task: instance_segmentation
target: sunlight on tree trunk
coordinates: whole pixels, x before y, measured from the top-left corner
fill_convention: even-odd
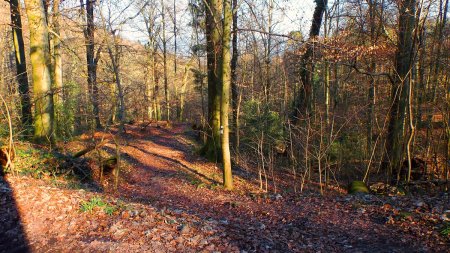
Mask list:
[[[63,99],[63,78],[62,59],[60,25],[61,20],[60,7],[60,0],[54,0],[52,12],[53,12],[51,23],[54,34],[50,36],[51,40],[50,42],[51,46],[52,60],[52,75],[54,93],[55,113],[56,120],[55,121],[56,132],[59,134],[65,126],[62,125]]]
[[[35,105],[34,128],[34,137],[37,142],[53,142],[55,136],[53,131],[54,109],[50,71],[51,61],[50,57],[48,31],[43,2],[39,0],[26,0],[25,2],[30,31],[30,57],[32,68],[32,76]]]
[[[221,134],[221,142],[223,165],[223,182],[226,189],[230,190],[233,189],[231,163],[230,148],[229,137],[229,109],[230,97],[231,75],[231,69],[230,65],[231,61],[231,50],[230,46],[232,17],[231,0],[225,0],[223,8],[224,12],[223,30],[222,37],[222,54],[221,79],[222,83],[221,92],[221,121],[222,125]]]

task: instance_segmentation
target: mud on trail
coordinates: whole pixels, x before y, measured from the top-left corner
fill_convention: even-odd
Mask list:
[[[439,217],[431,211],[424,211],[423,204],[418,208],[414,199],[370,196],[350,196],[333,194],[321,196],[313,192],[295,195],[281,192],[281,195],[257,194],[259,187],[239,173],[233,178],[237,189],[231,193],[220,188],[221,172],[218,167],[195,154],[195,144],[188,126],[180,124],[171,128],[147,127],[142,132],[139,126],[127,126],[127,134],[120,139],[122,158],[126,165],[121,177],[118,190],[114,192],[109,186],[97,191],[92,188],[78,189],[24,176],[8,176],[0,182],[0,252],[231,252],[447,252],[450,246],[448,238],[440,234],[433,225]],[[411,215],[403,219],[398,215],[401,210],[411,210]],[[115,144],[108,144],[104,148],[112,152]]]

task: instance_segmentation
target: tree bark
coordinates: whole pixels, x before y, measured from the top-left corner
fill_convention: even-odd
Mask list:
[[[53,32],[56,34],[52,36],[51,46],[52,44],[53,68],[53,80],[55,89],[57,94],[54,98],[56,104],[62,101],[63,78],[62,65],[61,43],[60,34],[60,0],[53,0],[53,10],[52,22]]]
[[[294,123],[301,115],[306,116],[310,113],[311,109],[312,97],[312,80],[311,80],[313,68],[314,63],[312,63],[313,51],[313,47],[314,39],[319,35],[323,17],[323,15],[327,6],[327,0],[316,0],[316,4],[313,16],[312,24],[310,29],[309,38],[306,46],[307,49],[301,60],[301,64],[300,75],[303,86],[300,90],[295,102],[296,103],[294,115]]]
[[[231,190],[233,187],[232,178],[231,161],[229,139],[229,110],[230,96],[231,74],[231,69],[230,65],[231,57],[231,50],[230,46],[232,15],[231,0],[224,0],[224,7],[223,5],[224,13],[223,25],[222,42],[222,53],[221,76],[222,85],[221,90],[221,121],[222,125],[221,146],[222,151],[223,173],[223,182],[225,189]]]
[[[50,68],[51,64],[49,45],[48,27],[46,21],[43,2],[40,0],[26,0],[25,3],[29,26],[30,32],[30,57],[32,68],[32,72],[33,88],[35,104],[34,131],[34,135],[35,141],[42,143],[47,142],[54,142],[54,131],[53,133],[54,109]]]
[[[108,46],[108,51],[112,65],[114,73],[114,78],[115,80],[118,93],[118,100],[119,104],[118,109],[118,116],[120,125],[118,130],[122,133],[126,132],[125,131],[125,102],[122,84],[121,82],[121,78],[119,58],[120,53],[119,49],[120,45],[117,45],[116,36],[112,30],[111,32],[112,38],[113,40],[112,45],[109,41]]]
[[[50,75],[50,68],[51,64],[48,35],[48,29],[46,21],[43,2],[39,0],[26,0],[25,5],[28,19],[28,23],[30,30],[30,55],[31,65],[33,72],[32,78],[33,82],[33,91],[35,103],[34,130],[34,137],[37,142],[53,142],[54,138],[53,127],[53,123],[54,113],[52,87]]]
[[[385,167],[389,175],[400,172],[405,152],[405,116],[408,104],[408,94],[413,63],[413,33],[415,22],[415,0],[404,0],[400,2],[399,11],[399,31],[397,49],[395,60],[395,75],[393,80],[391,96],[392,106],[390,111],[387,138],[386,142]]]
[[[164,80],[164,93],[165,97],[166,115],[166,120],[170,122],[170,104],[169,97],[168,80],[167,59],[167,46],[166,31],[165,10],[165,6],[163,1],[161,1],[162,7],[161,16],[162,14],[162,30],[163,56],[163,60]]]
[[[27,130],[29,130],[32,124],[31,100],[30,95],[30,89],[28,81],[28,76],[26,67],[26,63],[24,43],[22,31],[22,23],[21,18],[19,0],[10,0],[9,3],[10,4],[11,22],[13,37],[13,41],[15,53],[16,70],[17,76],[18,86],[18,90],[20,95],[21,103],[21,109],[22,115],[21,122],[23,127]]]
[[[221,102],[219,89],[220,85],[219,71],[221,51],[221,32],[220,30],[221,4],[219,0],[208,0],[206,3],[206,28],[207,50],[207,67],[208,89],[208,120],[210,133],[208,135],[207,141],[202,151],[202,153],[211,160],[218,161],[220,152],[220,102]]]
[[[234,125],[235,141],[235,151],[238,152],[240,144],[239,125],[238,104],[239,90],[237,80],[237,66],[239,53],[238,50],[238,44],[237,46],[238,40],[237,32],[238,26],[238,15],[237,13],[238,9],[237,0],[232,0],[233,24],[232,44],[233,48],[232,50],[231,67],[231,81],[232,103],[232,121]]]
[[[87,79],[89,91],[91,97],[93,110],[94,123],[96,128],[101,128],[100,116],[99,111],[99,93],[97,83],[97,66],[98,58],[95,57],[95,38],[94,7],[96,0],[86,0],[86,28],[84,31],[84,35],[86,46],[86,51],[87,67],[88,75]]]
[[[52,73],[53,89],[55,108],[55,116],[56,118],[55,123],[56,133],[60,135],[65,127],[62,123],[61,118],[65,116],[62,115],[63,109],[63,80],[62,57],[61,49],[60,28],[60,0],[54,0],[52,7],[52,17],[51,24],[54,34],[50,36],[51,40],[50,43],[51,47],[52,61]]]

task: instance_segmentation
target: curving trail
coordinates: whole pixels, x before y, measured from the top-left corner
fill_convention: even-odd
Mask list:
[[[257,188],[246,178],[235,176],[236,192],[227,192],[220,188],[221,171],[215,166],[194,154],[194,145],[187,125],[179,124],[170,129],[149,127],[142,131],[136,126],[127,126],[127,135],[122,140],[122,156],[127,165],[117,192],[95,192],[87,190],[79,190],[50,186],[44,181],[22,177],[8,177],[6,181],[0,181],[0,226],[4,224],[6,210],[18,210],[16,226],[11,231],[11,223],[6,231],[0,231],[0,238],[12,238],[19,234],[26,239],[29,251],[38,252],[319,252],[445,252],[449,245],[447,241],[432,231],[428,234],[423,233],[428,227],[424,225],[416,231],[386,221],[395,211],[394,207],[386,204],[389,200],[331,195],[323,197],[313,193],[294,196],[287,194],[280,198],[249,195],[248,191],[257,192]],[[110,216],[99,210],[88,213],[79,212],[79,204],[97,195],[112,205],[120,207],[114,215]],[[0,240],[0,252],[9,252],[13,249],[19,249],[20,241],[14,244]],[[106,145],[105,150],[113,153],[114,145]],[[13,195],[16,203],[9,203]],[[5,191],[12,193],[6,197]]]

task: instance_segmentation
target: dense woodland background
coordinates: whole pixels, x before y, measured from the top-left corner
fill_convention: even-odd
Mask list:
[[[295,191],[301,191],[306,182],[319,182],[321,186],[347,183],[353,180],[394,182],[416,180],[447,180],[449,176],[450,26],[447,21],[449,0],[315,0],[311,20],[303,20],[303,26],[286,33],[279,24],[286,11],[283,1],[269,0],[200,1],[192,0],[186,5],[168,1],[68,1],[9,0],[1,3],[1,51],[0,94],[3,102],[0,132],[4,154],[11,154],[10,139],[17,142],[34,141],[53,148],[84,133],[116,127],[125,134],[127,124],[140,124],[144,127],[151,122],[188,122],[197,131],[199,140],[205,144],[199,151],[214,161],[251,172],[259,179],[261,189],[277,191],[277,183],[291,185]],[[220,151],[220,146],[232,148],[230,157]],[[9,121],[13,130],[10,138]],[[300,7],[306,1],[297,1]],[[221,138],[229,135],[231,141]]]

